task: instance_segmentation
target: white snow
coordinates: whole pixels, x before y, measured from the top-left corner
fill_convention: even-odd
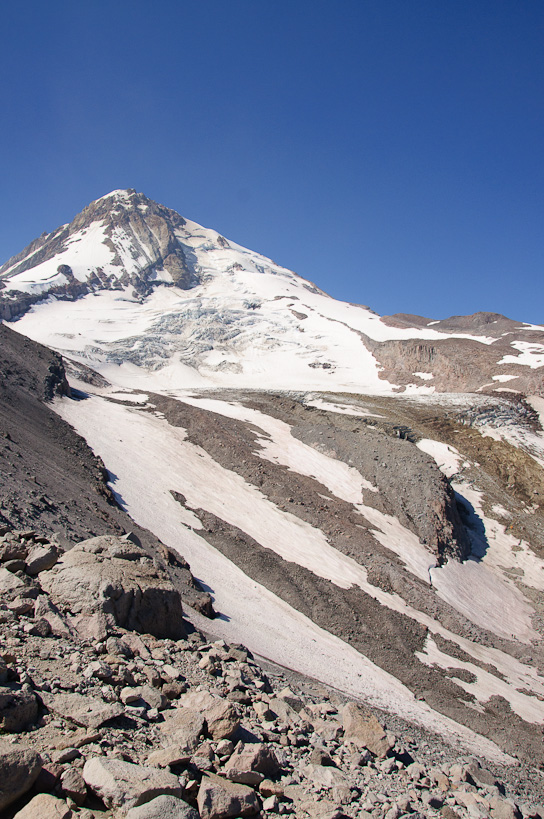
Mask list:
[[[517,375],[510,375],[502,374],[500,375],[494,375],[492,376],[492,380],[497,381],[504,383],[505,383],[514,379],[518,377]]]
[[[345,404],[330,401],[320,398],[314,398],[316,399],[305,400],[304,402],[306,406],[312,406],[316,408],[338,413],[341,414],[351,415],[357,417],[370,417],[383,418],[384,416],[370,411],[359,405]]]
[[[512,692],[510,685],[495,675],[473,663],[467,662],[451,656],[440,650],[434,640],[428,635],[424,651],[416,654],[422,661],[431,666],[435,665],[444,669],[462,669],[475,675],[476,679],[474,682],[467,682],[452,675],[452,681],[476,698],[480,703],[485,703],[493,696],[504,697],[509,703],[512,710],[525,721],[535,724],[544,724],[544,709],[541,700],[531,697],[520,691]]]
[[[469,501],[478,516],[484,524],[486,537],[489,546],[482,560],[483,564],[507,574],[529,587],[544,591],[544,560],[538,558],[527,542],[507,532],[506,527],[497,521],[485,515],[482,507],[483,493],[477,489],[465,483],[453,483],[453,488]],[[502,616],[499,610],[497,617]]]
[[[535,395],[527,396],[527,401],[533,408],[538,413],[541,426],[542,426],[544,430],[544,397]]]
[[[476,624],[506,639],[516,639],[527,644],[533,639],[538,641],[540,635],[532,628],[531,619],[534,610],[520,591],[514,586],[510,584],[484,563],[469,558],[462,563],[450,560],[443,567],[435,567],[430,570],[432,584],[439,597]]]
[[[512,514],[504,507],[500,504],[492,504],[491,511],[495,514],[500,516],[504,518],[511,518]]]
[[[544,366],[544,345],[522,341],[512,341],[511,346],[520,352],[519,356],[509,355],[504,356],[497,364],[507,364],[509,363],[527,366],[533,369]]]
[[[92,270],[102,266],[110,274],[112,256],[111,251],[103,242],[105,237],[103,221],[96,221],[86,229],[68,239],[66,249],[51,259],[22,272],[3,280],[9,288],[25,292],[44,292],[53,284],[62,284],[66,283],[66,277],[57,270],[59,265],[65,264],[71,267],[75,278],[80,281],[85,281]],[[64,302],[64,308],[66,313],[66,304]],[[119,273],[119,266],[115,270]]]
[[[430,455],[444,474],[449,477],[459,472],[460,466],[461,456],[456,448],[450,445],[429,439],[422,439],[416,445],[422,451]]]
[[[191,388],[200,385],[275,389],[320,390],[381,395],[394,393],[397,386],[380,377],[381,367],[364,343],[362,333],[380,341],[411,338],[440,339],[451,337],[470,338],[484,344],[493,344],[494,338],[461,334],[445,334],[429,328],[391,328],[368,308],[337,301],[278,264],[231,241],[225,248],[218,241],[218,233],[189,221],[175,232],[182,248],[190,250],[195,272],[200,276],[201,284],[188,290],[157,286],[149,297],[135,303],[130,296],[131,287],[121,296],[107,293],[93,306],[93,294],[73,303],[68,311],[50,298],[19,320],[20,332],[65,353],[75,355],[114,377],[113,363],[122,360],[140,367],[139,381],[143,389]],[[116,227],[110,236],[122,265],[112,265],[113,254],[106,244],[103,222],[97,221],[69,238],[66,249],[54,259],[12,278],[13,288],[46,291],[50,284],[65,281],[56,270],[60,263],[70,264],[77,279],[85,280],[91,271],[101,266],[105,274],[118,278],[125,272],[132,273],[149,263],[154,251],[121,227]],[[435,388],[420,382],[432,379],[431,373],[418,372],[418,384],[409,384],[403,394],[432,394]],[[131,199],[131,193],[116,191],[102,198],[112,197],[121,209]],[[159,282],[171,281],[171,276],[162,270],[155,275]],[[162,350],[148,340],[154,334],[161,336]],[[293,315],[291,307],[307,316],[303,324]],[[123,371],[118,373],[118,386],[127,386]],[[143,385],[144,371],[149,370],[149,385]],[[283,363],[287,354],[291,363],[287,371]]]

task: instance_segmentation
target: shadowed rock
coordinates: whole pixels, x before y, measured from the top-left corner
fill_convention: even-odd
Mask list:
[[[81,542],[64,554],[62,558],[50,571],[42,573],[40,578],[42,585],[57,605],[77,614],[90,615],[100,611],[111,617],[117,626],[160,637],[177,639],[185,635],[180,597],[165,572],[157,568],[142,548],[115,536],[102,536]]]

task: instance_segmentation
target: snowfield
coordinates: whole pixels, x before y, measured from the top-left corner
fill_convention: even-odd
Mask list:
[[[98,394],[82,401],[57,400],[56,410],[85,437],[115,477],[111,485],[123,506],[133,518],[187,558],[196,576],[203,579],[214,595],[216,608],[225,616],[220,628],[226,639],[242,641],[260,655],[325,682],[353,696],[359,696],[452,738],[452,732],[474,748],[472,735],[418,701],[397,679],[377,668],[342,641],[324,632],[270,592],[266,592],[199,536],[201,525],[197,515],[173,500],[172,490],[184,494],[191,509],[204,508],[243,530],[265,547],[346,589],[354,583],[384,605],[427,626],[430,633],[444,637],[476,660],[494,666],[503,679],[500,691],[515,712],[543,724],[544,711],[533,695],[544,696],[544,681],[533,668],[499,650],[480,645],[454,633],[398,596],[370,584],[364,568],[329,545],[322,532],[278,508],[239,476],[220,466],[202,448],[188,442],[183,429],[170,426],[160,414],[110,401]],[[477,622],[482,619],[497,632],[527,641],[538,636],[530,627],[530,610],[514,601],[515,617],[503,598],[492,624],[482,614],[497,597],[483,595],[481,605],[475,600],[472,606],[451,592],[457,582],[448,567],[430,570],[434,587],[454,604]],[[306,446],[292,437],[287,466],[305,474],[323,471],[330,492],[346,497],[366,515],[372,514],[358,501],[365,488],[353,469],[317,452],[311,458]],[[267,432],[268,457],[277,457],[289,431],[288,425],[232,403],[186,396],[185,402],[242,418]],[[405,552],[405,564],[417,563],[399,522],[390,521],[392,531],[381,531],[390,549],[396,530],[398,554]],[[475,696],[485,702],[489,696],[489,684],[473,688]],[[421,662],[445,662],[444,658],[426,653]],[[497,751],[478,739],[478,747],[495,756]],[[252,617],[247,621],[248,602],[253,600]],[[297,629],[297,641],[284,639]],[[464,567],[463,584],[471,572]]]

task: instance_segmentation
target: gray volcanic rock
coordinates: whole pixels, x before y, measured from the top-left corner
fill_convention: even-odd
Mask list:
[[[123,192],[121,198],[107,196],[92,202],[68,225],[62,226],[49,234],[44,234],[18,254],[7,261],[0,269],[0,279],[8,269],[11,275],[17,275],[36,265],[52,259],[67,248],[74,236],[94,225],[100,225],[103,232],[103,242],[112,252],[112,264],[119,267],[119,275],[107,277],[99,266],[90,270],[85,281],[76,279],[70,265],[62,264],[57,267],[58,279],[46,293],[27,293],[6,287],[0,295],[0,319],[11,320],[23,314],[34,304],[52,295],[59,299],[71,301],[96,290],[119,289],[128,284],[133,286],[136,294],[147,295],[152,290],[158,274],[166,274],[166,280],[184,289],[198,285],[198,276],[189,263],[183,248],[174,231],[185,224],[185,220],[177,213],[153,201],[131,189]],[[139,258],[138,271],[124,269],[119,247],[116,242],[116,234],[119,230],[123,231],[131,247],[132,258]]]
[[[198,806],[201,819],[225,819],[238,816],[243,817],[257,814],[260,808],[258,796],[250,787],[225,780],[215,775],[209,775],[203,776],[198,794]]]
[[[88,729],[96,728],[121,715],[124,709],[119,703],[106,703],[102,700],[74,693],[51,694],[44,692],[41,699],[50,711]]]
[[[14,816],[14,819],[72,819],[74,814],[66,802],[50,794],[44,793],[40,793],[33,798],[25,807]]]
[[[173,796],[162,795],[138,807],[131,808],[126,815],[126,819],[199,819],[197,811],[184,801]]]
[[[4,687],[0,687],[0,728],[3,732],[12,733],[21,732],[35,722],[38,714],[38,704],[35,695],[30,691],[20,690]]]
[[[90,615],[99,611],[112,616],[117,625],[136,631],[177,639],[185,634],[182,618],[182,608],[179,593],[174,588],[166,572],[155,567],[142,548],[119,538],[111,536],[102,536],[79,543],[66,553],[56,566],[47,572],[42,572],[40,579],[44,589],[59,606],[69,609],[72,613]]]
[[[101,798],[108,807],[121,808],[125,811],[149,801],[160,795],[169,795],[181,797],[182,790],[177,777],[157,768],[133,764],[116,759],[107,759],[95,757],[87,760],[83,769],[83,777],[88,787]]]
[[[0,739],[0,811],[2,811],[9,805],[31,788],[43,765],[40,755],[31,749],[13,745],[5,739]]]
[[[349,702],[343,708],[343,722],[345,739],[352,742],[360,747],[368,749],[374,755],[378,757],[385,757],[394,745],[394,739],[388,736],[383,727],[373,715],[360,705],[354,702]]]
[[[508,331],[503,338],[500,333],[492,344],[485,344],[475,339],[445,337],[428,341],[415,338],[398,340],[376,341],[364,335],[364,342],[381,365],[380,378],[399,385],[401,389],[409,384],[428,385],[441,392],[471,392],[496,390],[493,375],[510,376],[507,387],[515,392],[527,394],[540,394],[544,386],[544,380],[541,368],[535,369],[514,362],[502,363],[503,357],[512,355],[512,331]],[[542,333],[523,329],[515,334],[525,343],[542,344]],[[449,331],[482,335],[482,331],[474,332],[469,328],[453,328]],[[441,329],[433,324],[433,329]]]

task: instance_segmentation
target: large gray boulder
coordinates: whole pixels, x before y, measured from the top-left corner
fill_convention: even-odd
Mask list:
[[[73,819],[74,814],[65,801],[49,794],[44,793],[40,793],[33,798],[26,806],[13,817],[13,819]]]
[[[34,783],[42,767],[42,761],[40,755],[32,749],[13,745],[6,740],[0,738],[0,814],[9,805],[29,790]]]
[[[182,617],[181,599],[165,571],[157,567],[141,547],[118,537],[106,535],[83,541],[67,551],[53,568],[40,574],[40,581],[43,588],[58,606],[74,614],[88,617],[99,612],[103,613],[121,627],[142,633],[148,633],[160,638],[177,639],[185,635]]]
[[[259,798],[253,789],[242,784],[233,783],[214,774],[207,774],[202,777],[197,799],[199,812],[201,819],[229,819],[229,817],[240,817],[251,816],[259,812],[260,808]]]
[[[197,710],[187,707],[181,707],[166,713],[164,722],[160,724],[160,729],[169,745],[176,744],[189,751],[193,751],[200,744],[200,737],[203,732],[205,723],[204,717]]]
[[[344,706],[343,713],[343,722],[345,742],[350,742],[361,748],[365,748],[378,758],[385,758],[394,745],[394,738],[386,732],[384,728],[372,714],[363,706],[358,703],[351,701]]]
[[[6,733],[17,733],[23,731],[36,721],[38,713],[38,704],[35,696],[32,692],[8,687],[0,687],[0,729]]]
[[[169,795],[181,798],[182,790],[178,778],[172,774],[154,767],[138,765],[111,758],[94,757],[87,760],[84,766],[82,774],[86,784],[96,795],[100,797],[108,808],[116,808],[121,809],[121,813],[150,801],[159,795]]]
[[[138,807],[130,809],[126,815],[126,819],[199,819],[198,812],[184,801],[184,800],[171,796],[162,795]]]
[[[234,752],[226,763],[225,770],[227,777],[232,781],[252,786],[256,786],[267,777],[274,777],[279,771],[280,765],[272,749],[262,743],[239,743]]]
[[[41,697],[44,704],[49,711],[88,729],[95,729],[107,722],[120,716],[125,711],[121,703],[108,703],[101,699],[93,697],[81,695],[77,693],[67,693],[53,694],[42,692]]]

